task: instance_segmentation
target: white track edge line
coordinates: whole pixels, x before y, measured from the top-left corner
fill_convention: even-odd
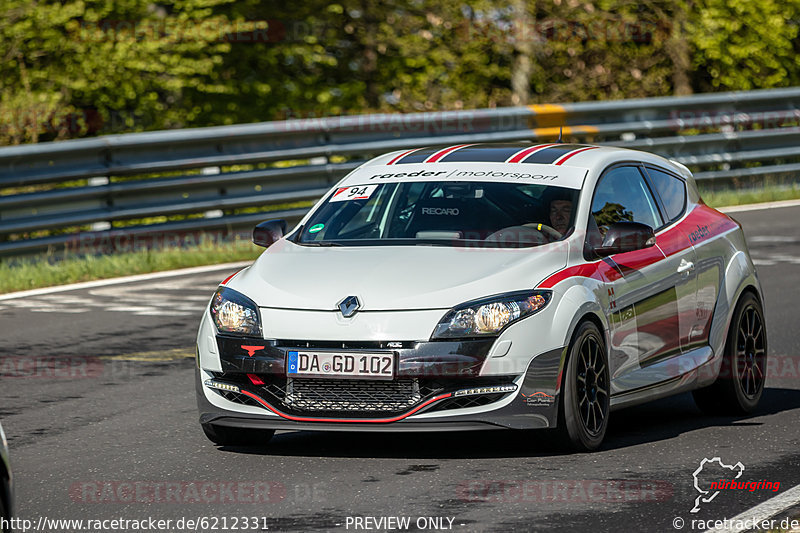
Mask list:
[[[780,513],[800,503],[800,485],[798,485],[770,499],[755,506],[750,509],[731,518],[727,519],[729,523],[738,521],[742,522],[743,527],[746,520],[751,524],[759,524],[763,521],[774,517]],[[705,533],[739,533],[753,529],[752,527],[746,528],[737,528],[716,528],[707,530]]]
[[[35,289],[4,294],[0,294],[0,301],[5,301],[15,299],[56,293],[76,290],[143,281],[178,276],[212,272],[218,270],[242,268],[251,264],[252,260],[245,262],[237,262],[203,266],[141,274],[115,278],[110,278],[79,283]]]
[[[740,205],[717,208],[717,210],[726,213],[744,212],[749,211],[763,210],[786,207],[793,207],[800,206],[800,199],[790,200]]]

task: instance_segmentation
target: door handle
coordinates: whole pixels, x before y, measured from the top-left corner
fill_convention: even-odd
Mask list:
[[[682,259],[677,269],[678,274],[679,273],[688,273],[692,271],[695,267],[693,262],[689,262],[685,260]]]

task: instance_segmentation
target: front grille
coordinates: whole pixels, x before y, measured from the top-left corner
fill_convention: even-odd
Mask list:
[[[403,379],[391,381],[319,379],[288,379],[283,403],[292,410],[305,411],[387,412],[406,411],[422,400],[418,379]]]
[[[265,385],[254,386],[244,373],[214,373],[215,377],[223,381],[236,384],[253,392],[275,407],[289,414],[300,415],[313,413],[318,416],[365,418],[405,413],[421,403],[442,393],[455,391],[470,386],[490,386],[507,384],[513,382],[513,377],[496,377],[465,380],[459,379],[445,379],[403,378],[392,380],[324,379],[309,378],[294,379],[276,375],[259,374]],[[456,397],[437,402],[430,406],[431,411],[439,411],[486,405],[505,397],[507,393],[492,393],[480,395]],[[245,394],[214,390],[219,394],[232,401],[247,405],[261,405]]]

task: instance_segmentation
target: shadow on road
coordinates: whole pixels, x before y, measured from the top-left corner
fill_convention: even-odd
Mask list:
[[[775,388],[766,387],[757,411],[750,415],[721,417],[705,415],[695,405],[690,393],[684,394],[616,412],[612,415],[604,449],[614,449],[670,439],[684,433],[709,427],[730,426],[759,426],[764,422],[752,420],[764,416],[800,408],[800,390]]]
[[[409,433],[312,432],[304,431],[280,433],[265,447],[220,447],[222,451],[250,454],[295,457],[322,457],[436,459],[526,457],[561,455],[565,453],[552,445],[553,437],[550,431],[500,431]],[[758,411],[752,415],[733,417],[715,417],[705,415],[696,407],[689,393],[618,411],[613,412],[605,442],[600,452],[613,450],[671,439],[684,433],[711,427],[743,425],[758,426],[764,422],[754,420],[762,416],[800,408],[800,390],[766,388]],[[439,468],[435,465],[418,465],[422,468]]]

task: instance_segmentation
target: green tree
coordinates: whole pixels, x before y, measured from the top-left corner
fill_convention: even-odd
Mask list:
[[[0,144],[31,142],[87,135],[359,113],[428,111],[655,96],[800,84],[800,57],[796,52],[799,0],[637,0],[518,0],[503,4],[488,0],[333,0],[307,0],[291,3],[275,0],[5,0],[0,36]]]
[[[800,18],[800,1],[796,0],[698,0],[687,24],[689,37],[693,50],[694,83],[698,91],[746,90],[794,85],[800,83],[800,56],[795,52]]]
[[[1,133],[5,142],[19,142],[81,134],[101,124],[105,132],[168,128],[192,124],[196,110],[186,104],[200,95],[230,89],[217,81],[215,68],[230,47],[224,38],[231,21],[214,13],[216,7],[232,0],[175,0],[157,5],[145,0],[65,0],[61,2],[6,0],[4,17],[0,21],[0,119],[11,126]]]

